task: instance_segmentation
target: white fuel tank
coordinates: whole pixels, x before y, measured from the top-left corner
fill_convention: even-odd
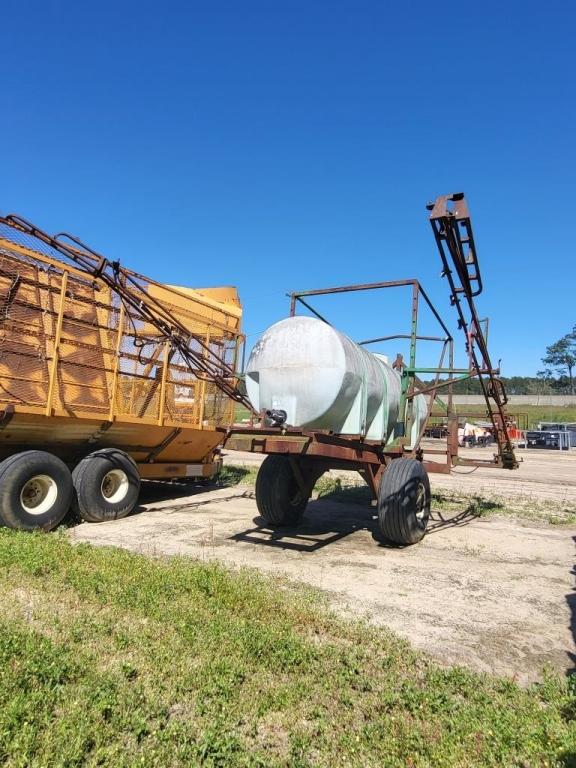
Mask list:
[[[389,364],[386,358],[369,352],[326,323],[312,317],[296,316],[282,320],[268,328],[253,348],[246,370],[246,383],[249,399],[256,410],[282,410],[287,413],[286,424],[297,427],[327,430],[344,435],[362,435],[367,439],[388,442],[393,438],[394,427],[398,420],[401,389],[400,376]],[[414,401],[414,422],[412,426],[411,442],[415,443],[427,411],[425,397],[417,396]]]

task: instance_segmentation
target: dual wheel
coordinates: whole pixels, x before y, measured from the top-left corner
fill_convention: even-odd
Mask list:
[[[80,461],[72,472],[62,460],[50,453],[33,450],[13,455],[0,464],[0,524],[12,528],[24,530],[52,530],[62,521],[70,509],[87,521],[94,522],[117,519],[128,515],[137,503],[140,486],[140,479],[136,464],[127,454],[116,449],[109,448],[96,451]]]
[[[383,473],[378,496],[378,522],[381,535],[385,540],[402,545],[414,544],[421,540],[425,534],[430,514],[430,485],[427,473],[420,460],[399,458],[393,460]],[[269,526],[294,526],[299,522],[307,506],[314,484],[323,471],[315,470],[313,463],[299,462],[298,466],[303,484],[296,477],[293,466],[287,456],[271,455],[266,458],[260,468],[256,483],[256,501],[259,512]]]

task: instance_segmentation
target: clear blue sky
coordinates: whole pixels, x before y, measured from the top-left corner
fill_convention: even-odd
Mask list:
[[[245,307],[245,330],[253,344],[257,333],[287,313],[286,290],[418,276],[448,315],[448,299],[424,205],[437,194],[464,189],[469,199],[485,287],[479,309],[492,318],[491,351],[507,375],[535,374],[546,345],[569,331],[576,320],[573,228],[576,203],[575,121],[576,5],[571,1],[491,3],[254,1],[214,2],[97,2],[4,0],[2,6],[0,211],[19,213],[53,231],[67,230],[124,264],[158,279],[194,286],[237,284]],[[394,302],[376,305],[365,299],[346,308],[337,303],[331,318],[352,336],[364,338],[404,330]]]

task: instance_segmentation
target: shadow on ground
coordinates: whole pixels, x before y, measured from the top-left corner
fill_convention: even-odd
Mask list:
[[[260,516],[253,519],[254,526],[230,536],[231,540],[301,552],[314,552],[363,530],[367,531],[378,545],[385,548],[402,548],[402,545],[393,544],[382,539],[379,527],[376,508],[372,502],[370,491],[367,486],[342,486],[339,481],[324,488],[320,488],[318,498],[309,503],[304,517],[298,525],[271,529]],[[216,503],[223,504],[242,498],[253,498],[254,492],[252,488],[242,488],[240,484],[252,473],[250,468],[227,466],[215,481],[142,481],[139,505],[132,511],[131,516],[160,511],[167,515],[188,512]],[[431,513],[427,536],[448,528],[465,526],[489,511],[497,510],[500,505],[475,496],[461,502],[451,497],[433,493]],[[207,492],[230,487],[230,495],[217,497],[206,496]],[[73,527],[83,521],[72,516],[65,523]],[[167,501],[176,502],[166,506],[161,504]]]
[[[232,488],[242,483],[251,473],[251,469],[238,466],[224,466],[216,477],[202,480],[178,480],[168,481],[162,480],[156,481],[148,480],[142,481],[140,495],[140,502],[144,504],[181,498],[228,487]]]
[[[208,492],[224,488],[235,488],[251,471],[240,467],[230,467],[215,479],[190,481],[184,480],[175,480],[171,481],[163,480],[142,480],[138,505],[131,511],[129,518],[143,513],[164,510],[167,514],[186,510],[190,510],[213,503],[214,499],[201,499],[202,495]],[[64,527],[74,527],[84,521],[71,509],[63,522]],[[253,495],[250,491],[243,492],[239,489],[228,497],[219,497],[218,502],[224,502],[247,495]],[[176,504],[169,507],[163,507],[149,506],[163,502],[180,499],[185,497],[188,501],[180,505]],[[200,500],[188,500],[195,496],[200,496]]]
[[[303,518],[298,525],[279,528],[270,528],[260,516],[253,518],[254,526],[231,536],[230,540],[245,542],[299,552],[314,552],[338,541],[360,530],[369,530],[375,536],[377,529],[372,508],[365,506],[328,503],[321,500],[316,500],[309,503]]]
[[[505,508],[501,503],[487,500],[477,495],[467,497],[461,500],[439,493],[433,493],[430,520],[427,531],[427,535],[440,531],[446,528],[462,527],[492,512],[497,512]]]
[[[231,540],[245,542],[297,552],[315,552],[362,530],[368,531],[380,547],[397,549],[403,547],[383,540],[379,528],[376,508],[371,503],[370,490],[364,486],[339,488],[321,495],[309,503],[303,518],[298,525],[271,529],[260,516],[253,519],[254,526],[231,536]],[[461,527],[469,524],[490,510],[497,510],[501,505],[474,497],[470,502],[452,505],[456,508],[441,511],[433,501],[427,536],[452,527]],[[440,504],[446,501],[445,497],[440,497]]]

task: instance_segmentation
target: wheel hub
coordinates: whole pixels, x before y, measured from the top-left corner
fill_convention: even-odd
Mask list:
[[[426,504],[427,498],[426,489],[423,483],[419,482],[418,485],[416,495],[416,517],[419,521],[423,522],[426,514]]]
[[[106,473],[103,478],[101,484],[101,491],[103,496],[108,502],[113,504],[118,503],[127,496],[129,488],[129,482],[128,475],[122,469],[113,469]]]
[[[53,478],[48,475],[36,475],[28,480],[22,488],[20,495],[20,501],[23,508],[28,514],[37,515],[43,514],[51,509],[55,502],[58,494],[58,488],[56,483]]]

